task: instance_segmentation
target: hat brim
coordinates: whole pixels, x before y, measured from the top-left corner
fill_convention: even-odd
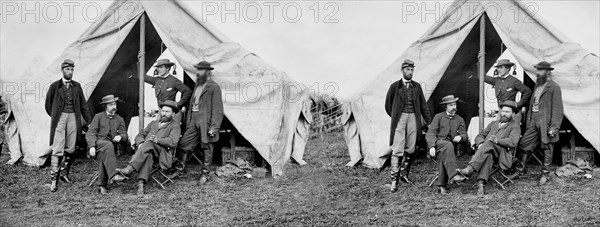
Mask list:
[[[214,68],[213,67],[199,66],[194,66],[195,68],[199,70],[204,69],[213,70]]]
[[[157,64],[153,67],[157,67],[165,65],[170,66],[172,66],[176,64],[171,62],[169,63],[165,63]]]
[[[511,67],[515,65],[514,63],[505,63],[503,64],[498,64],[493,67],[507,66],[510,66]]]
[[[513,111],[515,113],[519,112],[518,111],[518,107],[510,105],[499,105],[500,108],[506,107],[510,107]]]
[[[161,108],[165,106],[171,107],[175,113],[178,113],[179,111],[178,107],[173,105],[167,104],[161,104],[160,103],[159,108]]]
[[[460,99],[458,98],[454,98],[453,100],[449,100],[441,102],[440,101],[440,105],[447,104],[451,103],[456,102]]]
[[[412,65],[403,65],[401,68],[403,69],[409,67],[413,67],[414,69],[415,65],[414,64]]]
[[[535,65],[534,68],[542,70],[554,70],[554,68],[552,67],[539,66]]]
[[[106,101],[98,103],[101,104],[106,104],[114,102],[116,102],[120,99],[117,97],[115,97],[114,100]]]

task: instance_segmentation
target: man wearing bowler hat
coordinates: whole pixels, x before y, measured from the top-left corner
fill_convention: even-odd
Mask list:
[[[72,79],[75,65],[73,61],[69,59],[65,59],[61,64],[61,69],[63,76],[60,80],[53,82],[50,86],[47,93],[45,103],[45,109],[47,113],[51,118],[50,145],[51,154],[50,158],[51,164],[50,174],[51,182],[51,192],[57,191],[57,185],[59,178],[65,182],[70,183],[69,174],[76,142],[82,131],[82,126],[91,121],[91,115],[80,84]],[[61,162],[64,156],[64,162],[61,169]]]
[[[105,111],[96,114],[92,120],[86,133],[86,140],[88,144],[89,153],[91,157],[97,156],[99,175],[97,181],[98,188],[101,194],[107,194],[107,186],[108,182],[121,181],[125,179],[122,175],[117,174],[116,169],[115,144],[124,141],[128,140],[127,128],[126,128],[124,119],[120,116],[116,114],[117,110],[117,102],[119,98],[112,95],[106,95],[99,104],[104,106]]]
[[[517,168],[517,172],[510,177],[516,178],[521,172],[525,171],[525,164],[527,160],[527,156],[540,144],[544,154],[543,166],[539,182],[540,186],[544,184],[550,179],[550,166],[552,162],[554,147],[554,143],[558,142],[559,138],[558,134],[563,117],[563,104],[561,90],[560,86],[550,78],[553,68],[550,63],[543,61],[535,65],[536,70],[536,84],[533,95],[530,101],[527,117],[527,126],[524,134],[519,144],[521,152],[520,167]]]
[[[532,91],[520,81],[509,73],[511,69],[515,64],[511,62],[507,59],[500,59],[495,66],[498,73],[498,77],[485,76],[485,82],[495,87],[495,94],[497,99],[498,105],[506,101],[516,101],[516,96],[519,91],[521,93],[521,97],[517,104],[518,110],[522,109],[530,98],[532,94]],[[515,117],[515,121],[521,122],[521,115],[519,111]]]
[[[458,143],[467,141],[467,135],[465,123],[462,117],[456,114],[457,110],[457,102],[460,98],[456,98],[452,95],[449,95],[442,98],[442,102],[440,104],[445,106],[445,111],[435,115],[430,125],[426,135],[426,139],[431,157],[437,157],[438,163],[438,185],[441,195],[447,195],[447,186],[456,182],[460,182],[466,180],[466,178],[458,174],[457,171],[455,149]]]
[[[391,187],[391,192],[396,192],[397,188],[398,178],[404,182],[412,184],[408,176],[414,157],[413,157],[417,140],[422,138],[421,131],[422,125],[421,118],[425,118],[425,126],[431,122],[431,116],[420,84],[412,80],[415,65],[413,61],[406,59],[401,65],[403,75],[403,79],[397,81],[391,84],[386,96],[385,109],[388,115],[391,117],[390,138],[389,142],[391,151],[391,176],[392,180]]]
[[[475,144],[477,147],[477,151],[472,157],[467,167],[457,170],[461,174],[465,176],[469,176],[474,172],[478,172],[478,190],[477,195],[481,196],[484,195],[484,185],[488,180],[491,173],[494,159],[497,158],[502,171],[506,171],[510,169],[512,165],[513,158],[510,150],[516,148],[520,137],[521,131],[519,123],[512,119],[519,109],[516,102],[508,100],[500,104],[501,110],[500,119],[492,122],[475,138]]]
[[[200,177],[199,183],[202,184],[210,179],[210,165],[213,161],[213,153],[214,145],[219,139],[219,130],[223,117],[223,103],[220,86],[215,82],[211,78],[213,67],[207,61],[202,61],[193,66],[198,70],[197,74],[196,85],[194,89],[192,98],[189,104],[186,129],[180,142],[179,147],[183,152],[181,160],[183,166],[182,170],[184,172],[185,164],[191,152],[195,150],[198,144],[204,153],[203,173]]]
[[[155,66],[159,76],[155,77],[145,75],[145,82],[153,85],[158,103],[161,103],[168,100],[176,101],[177,92],[181,92],[180,102],[177,102],[177,106],[180,110],[184,107],[189,100],[192,94],[191,89],[186,86],[183,82],[174,76],[170,74],[171,67],[176,64],[167,59],[159,59]],[[179,122],[181,121],[181,114],[174,115],[175,120]]]
[[[171,168],[176,147],[181,135],[181,131],[179,123],[172,118],[179,111],[176,101],[168,100],[159,104],[160,110],[160,119],[150,122],[142,132],[135,137],[135,144],[138,148],[136,152],[132,157],[128,165],[122,169],[116,169],[116,171],[125,176],[130,176],[134,171],[138,173],[138,195],[144,195],[144,185],[147,181],[152,170],[153,161],[154,157],[158,158],[159,166],[162,170],[167,170]]]

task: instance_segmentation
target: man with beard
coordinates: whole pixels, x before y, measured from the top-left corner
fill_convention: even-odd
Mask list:
[[[170,74],[171,67],[176,64],[167,59],[159,59],[155,66],[159,76],[155,77],[145,75],[145,82],[153,85],[158,103],[161,103],[168,100],[176,101],[177,92],[181,92],[180,102],[177,102],[177,106],[179,109],[183,108],[190,98],[192,94],[191,89],[186,86],[183,82],[174,76]],[[177,114],[173,117],[177,122],[181,122],[181,114]]]
[[[193,66],[198,70],[197,75],[196,84],[187,114],[187,126],[179,145],[179,147],[183,152],[181,159],[182,165],[181,172],[185,171],[185,164],[189,156],[196,148],[198,144],[203,151],[203,171],[200,177],[199,184],[203,184],[210,179],[210,171],[209,166],[213,161],[213,153],[214,145],[219,139],[219,130],[223,116],[223,104],[220,86],[210,78],[211,72],[214,68],[207,61],[202,61]]]
[[[60,66],[63,74],[63,78],[51,84],[46,95],[45,105],[45,109],[47,113],[51,118],[50,146],[51,154],[51,167],[50,171],[51,185],[51,192],[56,192],[59,178],[70,184],[69,173],[72,162],[76,142],[81,133],[83,124],[91,121],[91,115],[80,84],[72,80],[74,69],[74,62],[69,59],[65,59]],[[64,155],[64,162],[61,169],[61,162]]]
[[[519,144],[519,148],[521,151],[520,167],[517,168],[517,172],[509,177],[515,178],[525,171],[525,164],[527,160],[527,156],[541,143],[541,148],[544,154],[543,166],[539,182],[540,186],[544,184],[550,179],[550,166],[552,162],[554,148],[554,144],[559,140],[558,134],[563,117],[563,104],[560,86],[550,79],[551,72],[554,68],[547,62],[543,61],[534,66],[537,70],[536,74],[537,78],[533,96],[530,101],[527,118],[527,127],[523,136]]]
[[[422,138],[421,131],[422,125],[421,118],[424,117],[426,125],[431,122],[431,116],[420,84],[412,80],[415,65],[413,61],[406,59],[401,66],[404,78],[391,84],[386,97],[385,108],[387,113],[391,118],[390,138],[389,142],[391,151],[391,176],[392,180],[391,187],[391,192],[396,192],[397,188],[398,178],[404,182],[412,184],[408,176],[414,157],[415,147],[418,139]]]
[[[115,144],[128,139],[127,131],[124,120],[122,117],[116,114],[117,110],[117,101],[120,99],[113,96],[115,95],[108,95],[104,97],[100,103],[106,110],[95,115],[86,134],[86,140],[88,144],[89,152],[90,156],[94,158],[97,154],[99,175],[97,182],[98,187],[101,194],[107,194],[107,182],[123,181],[126,178],[116,173]]]
[[[179,123],[173,120],[173,116],[178,112],[177,103],[171,99],[159,104],[161,119],[150,122],[143,131],[135,137],[135,146],[137,146],[137,150],[126,167],[122,169],[116,169],[116,171],[123,175],[129,177],[135,170],[138,174],[138,179],[137,183],[138,189],[137,195],[144,195],[144,185],[148,179],[152,170],[153,160],[154,156],[158,158],[160,169],[165,170],[170,169],[173,161],[174,151],[181,134]]]
[[[460,182],[467,179],[456,172],[457,167],[456,164],[455,146],[462,141],[467,141],[467,134],[464,120],[456,114],[457,110],[457,102],[460,98],[455,98],[452,94],[442,98],[441,105],[445,105],[446,111],[435,115],[430,125],[426,135],[426,139],[431,157],[436,157],[437,152],[438,168],[438,187],[442,195],[447,195],[447,185],[451,185],[456,182]]]
[[[522,109],[525,105],[531,96],[532,92],[531,90],[515,77],[509,74],[510,70],[515,64],[511,62],[507,59],[500,59],[495,66],[499,76],[495,77],[485,76],[485,82],[495,87],[495,94],[499,105],[506,101],[515,101],[517,93],[521,92],[521,97],[517,104],[518,110]],[[521,115],[519,110],[515,116],[515,121],[521,122]]]
[[[513,117],[517,113],[518,109],[516,102],[512,101],[506,101],[500,105],[501,109],[501,115],[500,120],[492,121],[475,139],[475,144],[477,147],[477,151],[472,157],[467,167],[457,170],[461,174],[465,176],[469,176],[474,172],[478,172],[478,190],[477,195],[480,196],[484,195],[484,185],[488,180],[492,170],[494,157],[499,160],[499,165],[504,172],[512,167],[512,155],[509,150],[513,149],[517,146],[521,132],[519,122],[514,121]]]

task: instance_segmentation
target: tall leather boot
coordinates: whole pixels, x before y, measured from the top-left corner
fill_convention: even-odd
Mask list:
[[[55,155],[51,156],[51,163],[50,170],[51,186],[50,188],[52,193],[57,191],[57,187],[60,171],[60,164],[62,160],[62,156],[53,156]]]
[[[399,176],[401,181],[402,181],[409,184],[413,184],[413,183],[409,178],[410,167],[411,167],[413,161],[413,157],[410,156],[412,155],[406,154],[405,155],[400,165],[400,170],[399,172],[400,176]]]
[[[63,162],[60,169],[60,173],[59,175],[61,180],[67,183],[72,183],[69,177],[69,174],[71,166],[73,161],[73,157],[72,154],[65,153],[63,157]]]
[[[391,167],[390,165],[391,171],[391,192],[393,193],[397,191],[398,189],[398,174],[400,162],[401,157],[391,156]]]

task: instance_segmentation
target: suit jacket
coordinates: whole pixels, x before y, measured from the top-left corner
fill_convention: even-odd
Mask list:
[[[512,148],[516,148],[520,139],[521,129],[519,123],[513,120],[504,124],[501,128],[499,125],[499,119],[490,123],[475,139],[475,145],[479,146],[479,145],[483,143],[493,135],[497,136],[497,145],[498,145],[506,149]]]
[[[61,90],[65,86],[61,78],[57,81],[53,82],[50,86],[47,93],[45,103],[45,109],[47,113],[51,118],[51,129],[49,143],[53,144],[53,140],[57,125],[63,110],[64,102],[63,92]],[[83,124],[91,122],[91,114],[83,92],[81,86],[78,82],[71,80],[72,85],[71,94],[73,98],[73,104],[76,121],[76,125],[77,141],[80,138]],[[85,123],[81,122],[82,116]]]
[[[562,122],[563,116],[563,102],[562,97],[561,90],[560,86],[553,81],[549,79],[547,83],[541,94],[538,107],[539,111],[543,116],[543,120],[544,122],[541,126],[541,141],[545,144],[558,142],[559,138],[558,133]],[[528,111],[527,122],[528,124],[533,123],[531,118],[532,118],[531,110],[532,110],[535,97],[532,95]],[[552,130],[558,134],[554,137],[549,137],[547,133]]]
[[[168,75],[166,78],[158,77],[154,77],[146,75],[144,81],[154,86],[155,90],[155,94],[159,103],[169,100],[176,101],[176,95],[178,91],[182,93],[180,100],[177,104],[178,108],[180,109],[185,106],[190,99],[192,92],[190,88],[189,88],[178,79],[172,75]]]
[[[426,135],[426,140],[429,148],[435,147],[436,141],[445,139],[451,141],[455,136],[461,136],[461,141],[467,141],[468,136],[466,130],[465,123],[462,117],[456,114],[451,118],[447,114],[445,111],[435,115],[430,125]]]
[[[219,141],[219,136],[218,132],[224,115],[223,108],[223,101],[220,86],[210,78],[205,84],[199,99],[199,112],[200,118],[195,120],[197,120],[200,127],[199,131],[201,140],[204,143],[213,143]],[[192,113],[192,107],[195,100],[192,99],[189,104],[186,124],[195,124],[191,122]],[[217,131],[216,136],[211,137],[207,134],[209,130]],[[199,84],[197,84],[193,91],[195,92]]]
[[[149,136],[155,135],[157,139],[157,144],[163,147],[168,148],[172,148],[176,147],[181,135],[181,129],[179,123],[176,121],[172,120],[160,126],[160,120],[155,120],[148,124],[144,130],[138,134],[135,138],[135,144],[139,146],[139,145],[148,140]]]
[[[112,141],[112,139],[118,135],[122,137],[121,141],[127,141],[128,139],[127,129],[125,125],[124,119],[120,116],[116,114],[114,115],[113,119],[110,119],[106,111],[104,111],[95,115],[91,122],[88,130],[86,133],[86,140],[89,148],[96,146],[96,141],[101,140]]]
[[[406,93],[405,90],[406,88],[403,81],[399,80],[391,84],[386,96],[385,109],[387,113],[391,118],[391,123],[389,142],[390,146],[393,142],[395,131],[404,107],[404,101]],[[413,102],[415,111],[417,126],[417,141],[420,141],[423,137],[421,132],[422,128],[421,116],[423,117],[427,126],[431,121],[431,115],[424,96],[423,91],[419,83],[411,80],[412,88]]]
[[[505,78],[497,77],[492,77],[485,75],[485,82],[495,87],[495,95],[499,104],[505,101],[516,101],[516,96],[518,92],[522,92],[521,99],[516,103],[519,109],[525,105],[532,95],[532,91],[520,81],[516,78],[510,75]]]

